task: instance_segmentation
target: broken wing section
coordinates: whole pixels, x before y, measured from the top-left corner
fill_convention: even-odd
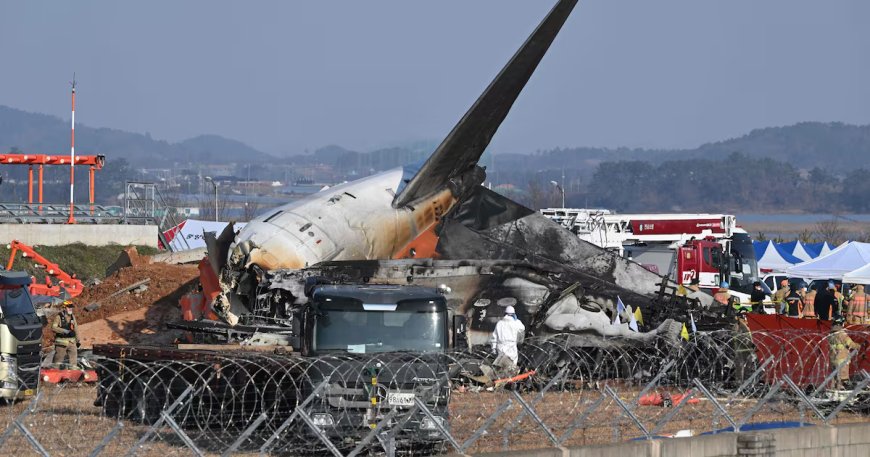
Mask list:
[[[486,89],[410,181],[396,195],[392,203],[393,208],[405,206],[428,196],[469,172],[473,171],[479,159],[510,110],[513,104],[528,81],[576,4],[578,0],[560,0]]]
[[[640,265],[580,239],[575,235],[558,224],[538,213],[492,191],[480,186],[474,194],[454,208],[439,227],[438,253],[442,259],[484,259],[522,261],[539,264],[547,268],[564,268],[587,280],[595,282],[601,281],[634,293],[651,297],[659,292],[663,278],[647,270]],[[702,292],[692,296],[707,305],[713,301],[711,296]]]

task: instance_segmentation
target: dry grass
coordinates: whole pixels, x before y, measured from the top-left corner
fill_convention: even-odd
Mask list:
[[[90,454],[119,422],[101,415],[99,408],[92,405],[97,391],[94,386],[45,386],[36,411],[26,418],[25,424],[51,456],[78,456]],[[506,443],[511,450],[550,447],[550,439],[528,415],[506,435],[505,431],[523,409],[515,402],[466,453],[501,451]],[[564,444],[568,446],[594,445],[628,440],[643,436],[638,428],[612,399],[607,399]],[[451,403],[451,431],[460,443],[468,439],[501,404],[512,396],[509,392],[454,393]],[[601,395],[597,390],[548,392],[542,401],[535,406],[536,411],[554,434],[561,439],[571,423]],[[729,426],[724,418],[714,419],[714,406],[706,400],[685,406],[658,434],[668,435],[687,428],[697,433]],[[147,427],[131,421],[124,421],[122,431],[110,441],[101,455],[124,455],[146,431]],[[159,456],[190,455],[190,451],[165,427],[160,436],[136,454],[144,456]],[[801,410],[793,403],[771,401],[750,422],[783,421],[800,421]],[[228,444],[220,444],[215,437],[195,430],[187,430],[201,448],[211,447],[206,455],[218,455],[237,435],[222,437]],[[31,455],[35,452],[20,432],[15,431],[2,446],[5,455]],[[649,430],[671,410],[659,407],[641,406],[635,412]],[[31,402],[22,402],[2,409],[0,425],[5,429]],[[756,399],[741,399],[727,409],[733,417],[740,418],[755,405]],[[856,413],[843,411],[835,420],[835,424],[868,421],[868,417]],[[633,388],[619,390],[622,400],[629,404],[638,390]],[[821,423],[817,418],[807,413],[803,419],[808,423]],[[536,398],[536,393],[525,393],[522,398],[530,403]]]

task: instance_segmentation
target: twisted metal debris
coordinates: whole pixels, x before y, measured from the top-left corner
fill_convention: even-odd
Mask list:
[[[570,348],[568,337],[529,341],[523,347],[519,368],[528,375],[518,382],[493,382],[485,376],[495,359],[486,351],[439,354],[395,354],[341,355],[307,358],[294,355],[216,353],[207,359],[143,361],[124,356],[91,361],[101,376],[99,385],[43,385],[36,398],[4,407],[0,427],[0,448],[13,453],[49,455],[258,455],[336,455],[462,452],[466,453],[551,446],[577,446],[674,435],[744,429],[753,422],[795,422],[799,425],[868,421],[870,374],[857,368],[868,348],[852,352],[852,391],[829,390],[837,368],[830,365],[823,334],[804,332],[753,332],[755,349],[740,380],[736,376],[735,340],[726,332],[694,334],[689,341],[675,345],[664,340],[652,348],[630,350],[621,345],[597,350]],[[400,407],[391,392],[414,393]]]

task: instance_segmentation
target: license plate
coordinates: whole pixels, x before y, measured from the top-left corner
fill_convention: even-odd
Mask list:
[[[415,393],[388,392],[387,397],[387,403],[392,406],[414,406]]]

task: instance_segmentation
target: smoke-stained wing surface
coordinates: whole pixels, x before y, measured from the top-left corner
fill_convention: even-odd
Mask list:
[[[396,208],[408,205],[441,189],[452,179],[460,177],[475,168],[479,159],[504,119],[576,4],[578,0],[560,0],[462,118],[415,175],[395,196],[392,205]]]
[[[481,259],[529,262],[545,266],[551,269],[566,269],[587,281],[610,285],[652,298],[659,291],[661,282],[666,280],[633,262],[583,240],[550,219],[509,199],[481,186],[451,210],[438,227],[439,243],[436,250],[442,259]],[[706,305],[711,302],[711,296],[700,293],[692,295]]]

